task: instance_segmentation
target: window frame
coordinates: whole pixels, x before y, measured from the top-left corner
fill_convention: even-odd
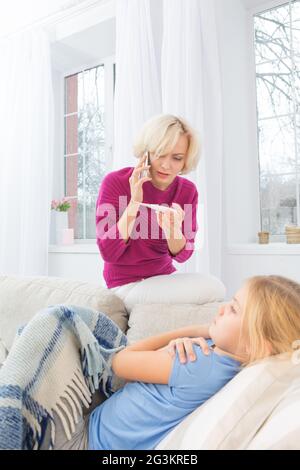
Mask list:
[[[253,124],[252,135],[255,140],[255,154],[257,162],[258,172],[257,174],[258,178],[257,185],[259,193],[259,222],[260,230],[262,230],[262,220],[261,197],[260,170],[259,144],[258,127],[257,97],[256,66],[255,43],[255,32],[254,19],[255,15],[269,11],[285,5],[289,5],[290,1],[288,0],[270,0],[268,1],[263,1],[259,4],[247,9],[248,13],[248,17],[249,37],[251,37],[250,44],[251,63],[250,65],[252,73],[253,71],[251,82],[251,91],[253,107],[252,112],[252,120]],[[285,242],[286,238],[284,234],[270,234],[270,242]],[[300,197],[299,195],[300,187],[296,188],[296,197],[298,197],[297,210],[298,208],[298,222],[300,226]],[[281,176],[286,173],[279,173],[275,176]],[[297,176],[297,171],[293,175]]]
[[[60,158],[60,162],[59,171],[61,176],[60,181],[61,192],[66,196],[66,190],[65,183],[66,179],[65,170],[65,162],[66,156],[64,152],[65,144],[65,80],[68,76],[77,74],[89,69],[104,65],[104,76],[105,84],[109,84],[105,90],[105,117],[104,121],[106,138],[105,143],[105,160],[107,167],[107,173],[112,170],[112,163],[114,140],[114,100],[115,78],[115,55],[111,55],[106,57],[101,57],[90,62],[82,63],[80,67],[76,67],[64,70],[61,74],[60,81],[60,86],[61,90],[60,97],[60,106],[61,123],[59,132],[61,137],[60,154],[64,158]],[[92,239],[89,238],[81,239],[74,238],[74,244],[96,244],[96,238]]]

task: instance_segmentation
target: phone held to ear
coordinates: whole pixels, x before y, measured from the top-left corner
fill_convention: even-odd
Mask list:
[[[147,169],[143,170],[140,174],[140,179],[146,177],[150,176],[149,175],[149,171],[150,170]],[[145,151],[144,157],[146,153],[147,154],[147,157],[145,161],[144,166],[146,166],[150,165],[150,152],[148,151],[146,152]]]

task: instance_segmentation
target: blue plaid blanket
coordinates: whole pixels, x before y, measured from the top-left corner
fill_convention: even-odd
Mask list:
[[[39,311],[26,326],[21,329],[0,372],[0,449],[39,449],[43,443],[47,426],[51,428],[49,449],[53,449],[55,438],[55,425],[53,415],[54,411],[59,417],[66,434],[70,438],[84,406],[89,407],[94,390],[101,390],[108,398],[117,388],[117,377],[112,373],[111,362],[113,354],[126,346],[127,338],[115,323],[103,313],[77,306],[55,305]]]

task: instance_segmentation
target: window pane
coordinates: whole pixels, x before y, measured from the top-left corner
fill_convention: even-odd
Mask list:
[[[295,90],[295,112],[300,114],[300,58],[299,56],[297,67],[297,69],[295,69],[295,75],[294,73],[295,80],[294,84]]]
[[[256,60],[257,64],[263,63],[267,61],[276,61],[290,56],[290,31],[289,27],[290,25],[289,6],[288,4],[281,7],[274,9],[255,15],[254,21],[255,31]]]
[[[297,112],[300,113],[300,2],[298,1],[292,4],[291,12],[292,24],[292,50],[295,64],[294,68],[295,72],[295,86],[296,100]]]
[[[285,224],[297,224],[297,203],[296,199],[297,195],[296,186],[296,178],[293,176],[280,176],[276,177],[271,177],[261,178],[261,205],[262,225],[262,229],[268,231],[273,234],[279,235],[285,233]]]
[[[300,224],[299,215],[300,214],[296,188],[300,186],[300,122],[299,118],[300,100],[300,49],[299,36],[300,2],[297,0],[255,15],[254,21],[255,29],[255,42],[257,90],[258,133],[262,230],[268,230],[272,234],[284,234],[285,224],[290,223]]]
[[[291,12],[292,22],[293,47],[293,49],[295,53],[299,56],[300,54],[300,2],[298,1],[297,1],[292,4]]]
[[[66,187],[65,192],[66,196],[75,198],[71,200],[71,207],[68,212],[68,225],[70,228],[74,228],[74,235],[75,237],[77,222],[77,199],[78,167],[78,155],[73,156],[65,157],[65,175]]]
[[[91,194],[86,202],[86,225],[87,229],[86,238],[89,239],[95,239],[96,237],[95,215],[96,211],[96,200],[97,202],[98,193],[96,194]]]
[[[259,145],[260,167],[261,175],[264,176],[268,174],[295,172],[296,168],[295,151],[295,142],[294,123],[293,116],[289,117],[283,118],[277,118],[259,121]]]
[[[104,160],[104,146],[99,147],[94,149],[86,155],[85,160],[86,169],[85,176],[85,189],[88,194],[97,194],[99,189],[100,184],[105,174],[106,168]]]
[[[292,70],[292,61],[286,57],[284,60],[280,61],[277,60],[266,62],[257,66],[256,70],[257,78],[257,97],[258,117],[261,118],[269,117],[279,115],[285,115],[293,112],[294,106],[292,90],[293,83]]]
[[[82,239],[84,238],[83,229],[84,231],[84,226],[83,222],[84,218],[83,216],[84,210],[84,205],[83,201],[82,192],[81,190],[78,190],[77,208],[76,219],[76,223],[74,227],[74,237],[77,239]]]
[[[74,228],[76,239],[95,238],[95,206],[99,188],[102,179],[106,172],[105,150],[104,101],[104,66],[100,65],[72,76],[65,79],[66,111],[76,113],[65,117],[65,195],[75,197],[69,212],[69,226]]]

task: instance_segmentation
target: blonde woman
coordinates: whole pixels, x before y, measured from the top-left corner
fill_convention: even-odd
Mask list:
[[[193,252],[195,235],[197,230],[196,214],[198,198],[197,188],[190,180],[178,175],[186,175],[197,166],[199,155],[199,143],[195,132],[184,119],[171,115],[158,115],[144,124],[134,146],[134,153],[138,161],[136,167],[128,167],[109,173],[102,182],[99,193],[96,212],[97,242],[104,264],[104,278],[108,287],[120,291],[126,289],[143,279],[153,276],[172,273],[176,271],[172,260],[182,263],[189,259]],[[163,205],[169,209],[164,212],[158,212],[141,204],[143,203]]]
[[[139,341],[114,354],[111,362],[114,373],[128,382],[79,422],[70,442],[60,433],[57,443],[57,448],[72,449],[116,450],[153,449],[182,419],[215,394],[243,368],[250,366],[256,362],[271,356],[274,361],[282,359],[281,353],[288,359],[294,355],[294,343],[300,339],[300,284],[294,281],[280,276],[258,276],[249,279],[245,282],[232,299],[221,307],[214,320],[208,325],[195,325],[171,331]]]

